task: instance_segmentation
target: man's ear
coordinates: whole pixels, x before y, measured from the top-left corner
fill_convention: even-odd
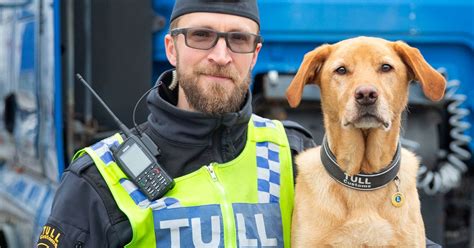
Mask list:
[[[331,45],[326,44],[321,46],[320,46],[312,51],[305,54],[303,61],[301,65],[286,92],[287,99],[291,107],[297,107],[300,103],[303,91],[305,85],[309,83],[315,83],[319,85],[319,82],[315,82],[324,62],[330,54]]]
[[[177,52],[175,42],[173,37],[169,34],[167,34],[164,39],[166,55],[168,60],[170,64],[176,67],[177,61]]]
[[[414,77],[413,79],[417,80],[421,85],[425,96],[434,101],[437,101],[442,99],[444,95],[446,85],[446,81],[444,77],[438,72],[428,64],[418,49],[412,47],[401,41],[393,42],[393,47],[400,57],[413,73]]]
[[[259,53],[261,49],[263,44],[262,43],[258,43],[254,52],[253,55],[251,66],[251,69],[253,69],[257,61]]]

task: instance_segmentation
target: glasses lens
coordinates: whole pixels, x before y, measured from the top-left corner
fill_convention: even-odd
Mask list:
[[[238,53],[249,53],[254,51],[256,44],[256,42],[257,36],[252,34],[247,33],[235,32],[231,32],[229,33],[228,34],[228,44],[231,50]]]
[[[187,33],[186,34],[186,41],[188,46],[193,48],[200,49],[209,49],[215,45],[215,41],[217,40],[217,34],[215,31],[206,29],[188,29]]]
[[[231,51],[238,53],[251,53],[255,51],[256,46],[260,36],[254,34],[241,32],[225,32],[221,33],[211,29],[199,28],[185,28],[183,29],[175,29],[170,33],[175,36],[181,34],[185,34],[185,42],[187,46],[193,48],[197,49],[206,50],[210,49],[215,46],[217,42],[220,37],[225,37],[227,45]]]

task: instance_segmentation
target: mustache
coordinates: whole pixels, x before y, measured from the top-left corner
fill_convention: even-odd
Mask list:
[[[238,79],[238,74],[233,69],[228,66],[226,66],[210,65],[212,66],[200,67],[197,68],[193,71],[197,74],[211,75],[212,76],[229,78],[233,80],[234,82],[239,80]]]

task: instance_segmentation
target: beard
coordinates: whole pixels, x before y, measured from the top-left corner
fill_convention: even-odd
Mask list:
[[[196,67],[191,73],[185,73],[180,70],[179,61],[176,66],[177,74],[177,78],[180,86],[183,91],[187,101],[191,108],[200,112],[213,115],[219,115],[224,113],[235,112],[239,111],[246,96],[251,78],[251,69],[245,77],[241,78],[236,71],[228,66],[213,65]],[[224,84],[213,82],[199,82],[200,75],[209,75],[229,78],[232,82],[231,89],[229,89],[228,85],[225,87],[228,82],[224,82]]]

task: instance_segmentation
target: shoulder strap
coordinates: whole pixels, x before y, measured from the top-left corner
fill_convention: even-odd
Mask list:
[[[261,117],[257,115],[252,115],[251,121],[249,123],[249,133],[248,137],[255,142],[261,142],[268,141],[283,147],[287,147],[289,146],[287,137],[286,136],[284,128],[281,122],[277,120],[272,120]]]
[[[277,181],[276,181],[279,186],[279,195],[278,195],[282,219],[282,223],[284,230],[284,239],[285,247],[290,247],[290,238],[291,216],[293,209],[294,187],[291,151],[285,129],[282,123],[276,120],[271,120],[255,115],[253,115],[249,125],[249,139],[256,143],[257,168],[258,166],[260,171],[266,171],[271,166],[264,166],[260,168],[259,163],[263,158],[270,160],[276,159],[278,164],[278,171],[279,177]],[[273,149],[269,143],[275,144],[278,151],[278,153],[272,152]],[[276,153],[278,157],[273,157]],[[262,178],[258,178],[260,183]],[[270,184],[273,178],[270,178]],[[258,153],[262,150],[262,154]]]

